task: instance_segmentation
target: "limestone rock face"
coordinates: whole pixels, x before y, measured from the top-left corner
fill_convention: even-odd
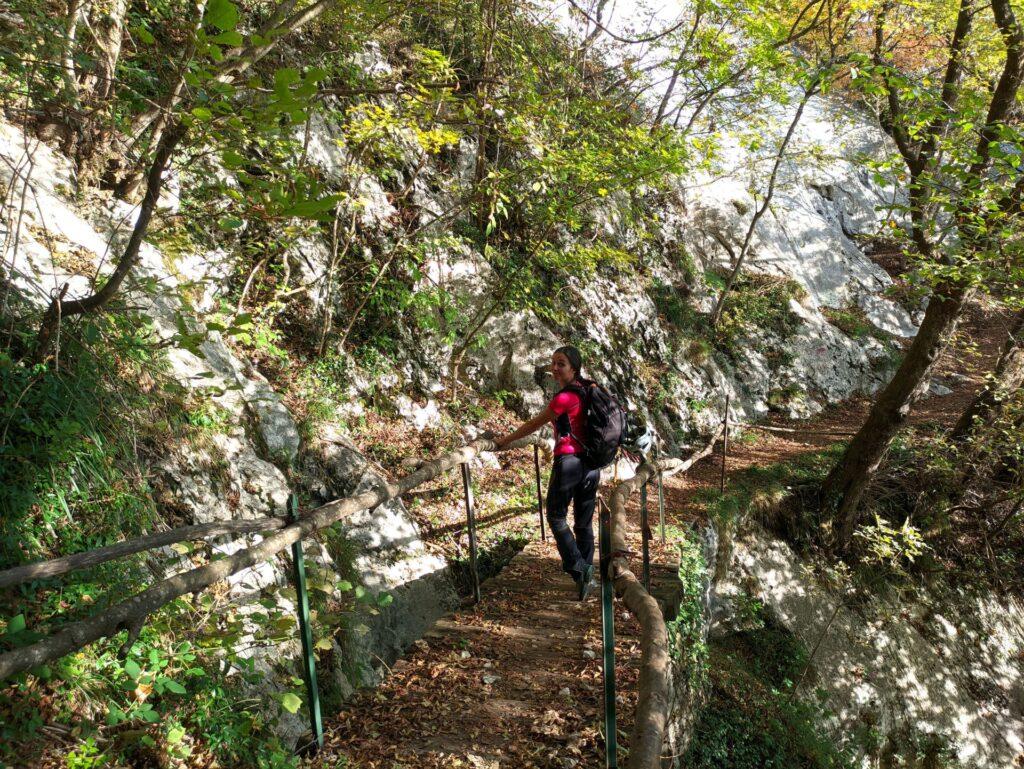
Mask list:
[[[807,689],[823,689],[827,694],[827,704],[834,713],[830,728],[839,741],[848,740],[859,724],[872,724],[884,740],[890,740],[897,756],[910,749],[909,735],[932,735],[952,749],[961,765],[973,769],[1013,769],[1024,755],[1024,711],[1021,707],[1024,676],[1018,653],[1024,646],[1024,610],[1016,600],[962,593],[904,605],[895,615],[883,602],[855,609],[841,607],[827,632],[827,624],[835,609],[836,598],[816,583],[787,545],[762,532],[754,532],[734,543],[730,585],[747,585],[781,623],[811,648],[820,641]],[[864,755],[863,766],[875,765]],[[726,593],[730,588],[723,583],[718,589]]]
[[[284,513],[289,490],[287,482],[280,470],[270,463],[258,457],[252,445],[245,440],[244,434],[227,435],[216,432],[201,442],[184,444],[157,464],[158,482],[165,503],[195,523],[277,516]]]
[[[350,565],[366,588],[374,595],[389,594],[392,600],[377,613],[362,617],[369,631],[361,636],[353,636],[345,652],[351,666],[357,668],[357,685],[375,684],[380,674],[378,663],[391,664],[441,616],[456,607],[457,599],[444,558],[428,552],[423,543],[418,527],[398,498],[370,510],[365,510],[346,519],[336,526],[344,539],[354,547]],[[320,476],[317,492],[327,500],[350,496],[381,487],[385,481],[368,461],[340,431],[329,425],[322,429],[319,440],[308,459],[316,468],[308,471],[308,477]]]

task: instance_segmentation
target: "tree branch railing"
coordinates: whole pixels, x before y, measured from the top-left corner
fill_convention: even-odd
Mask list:
[[[306,538],[345,518],[395,499],[461,464],[469,462],[481,452],[497,450],[491,439],[479,439],[433,460],[422,463],[416,470],[393,482],[386,482],[374,489],[321,506],[300,516],[296,522],[279,529],[259,543],[229,556],[157,582],[139,594],[107,608],[101,613],[63,626],[56,632],[32,644],[0,654],[0,681],[57,659],[98,640],[126,629],[134,635],[150,615],[183,595],[199,592],[240,572],[270,559],[296,542]],[[21,574],[15,579],[8,571],[0,572],[0,583],[8,585],[36,578],[48,570],[63,573],[92,564],[96,551],[16,568]],[[118,546],[103,549],[111,557],[161,546],[130,548],[136,541],[120,544],[121,553],[110,555],[109,550]],[[501,450],[533,446],[539,439],[533,436],[510,444]],[[187,538],[189,534],[177,529],[176,537]],[[170,531],[152,537],[170,537]]]
[[[611,560],[610,569],[616,594],[639,621],[641,628],[641,656],[636,715],[631,738],[631,746],[626,769],[658,769],[661,765],[662,752],[669,713],[669,682],[671,671],[668,630],[659,604],[644,588],[643,584],[630,569],[628,558],[632,554],[626,540],[626,503],[630,495],[643,487],[660,472],[663,477],[685,472],[698,461],[712,453],[714,445],[724,432],[724,422],[704,447],[685,459],[669,458],[643,462],[637,469],[634,477],[619,484],[611,493],[608,505],[611,517]]]
[[[184,542],[231,534],[261,533],[282,528],[288,523],[284,518],[267,517],[249,520],[222,521],[186,526],[146,535],[107,546],[54,559],[26,564],[0,572],[0,589],[29,581],[53,578],[74,571],[95,566],[119,558]]]

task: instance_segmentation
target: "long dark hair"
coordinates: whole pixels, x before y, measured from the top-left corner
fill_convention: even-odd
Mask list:
[[[565,356],[573,370],[575,379],[581,379],[582,355],[577,347],[569,345],[565,345],[555,350],[554,354],[562,354]]]

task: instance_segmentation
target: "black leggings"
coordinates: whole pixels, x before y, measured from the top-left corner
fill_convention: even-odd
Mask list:
[[[563,570],[578,580],[586,566],[593,564],[594,550],[593,516],[601,470],[587,470],[579,458],[570,454],[555,457],[547,495],[547,518],[561,557]],[[571,531],[567,522],[569,502],[573,502],[574,524]]]

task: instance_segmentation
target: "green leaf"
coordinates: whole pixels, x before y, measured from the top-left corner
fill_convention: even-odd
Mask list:
[[[285,89],[290,85],[300,80],[300,72],[296,68],[287,67],[275,71],[274,76],[274,84],[275,90],[281,90]]]
[[[244,40],[242,36],[239,32],[232,30],[221,33],[213,37],[209,38],[209,42],[236,47],[242,46],[244,44]]]
[[[19,614],[11,618],[8,622],[6,633],[8,635],[12,635],[24,631],[27,627],[24,614]]]
[[[287,711],[292,714],[296,713],[302,704],[302,700],[296,695],[294,693],[288,692],[281,699],[281,706]]]
[[[209,25],[216,27],[223,31],[228,31],[234,29],[238,22],[239,18],[239,12],[234,3],[229,0],[210,0],[207,5],[204,17],[204,22]]]
[[[29,672],[33,675],[44,681],[48,680],[52,678],[52,669],[47,665],[43,665],[31,669]]]
[[[174,745],[180,742],[183,738],[185,734],[185,728],[178,726],[174,726],[169,729],[166,737],[168,744]]]
[[[340,195],[335,194],[318,199],[302,201],[282,210],[282,215],[288,217],[314,217],[317,215],[333,209],[337,203],[341,199]]]
[[[246,161],[244,156],[232,149],[227,149],[222,156],[222,160],[226,168],[234,170],[241,167]]]
[[[177,682],[170,679],[164,680],[164,684],[169,691],[176,694],[185,694],[186,690],[184,686]]]
[[[153,35],[149,31],[149,30],[142,26],[137,26],[134,31],[135,36],[143,43],[149,45],[154,44],[156,41]]]
[[[136,680],[141,675],[142,671],[139,665],[133,660],[128,660],[124,666],[125,673],[133,680]]]
[[[191,110],[191,113],[196,120],[203,122],[211,121],[213,116],[210,109],[203,107],[196,107]]]
[[[332,643],[330,638],[326,637],[322,637],[316,641],[315,648],[326,651],[332,649]]]

